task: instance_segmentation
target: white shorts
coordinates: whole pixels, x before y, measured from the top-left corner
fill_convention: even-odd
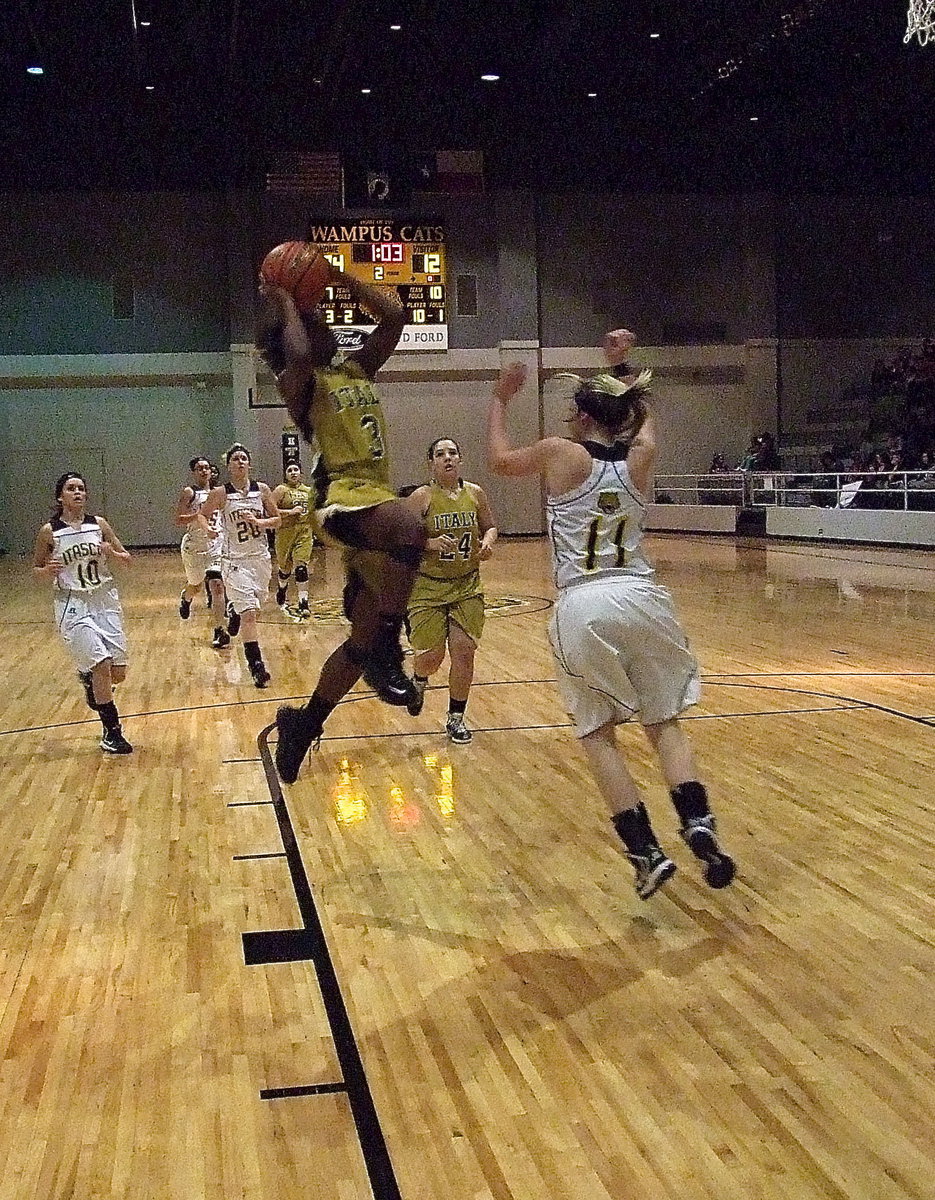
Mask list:
[[[221,538],[208,544],[207,548],[197,549],[198,543],[191,544],[183,538],[180,549],[186,582],[190,587],[201,583],[209,571],[221,572]]]
[[[58,630],[79,672],[90,672],[98,664],[110,658],[114,666],[125,666],[127,662],[127,644],[123,624],[123,616],[116,586],[87,593],[70,592],[54,600],[54,610]]]
[[[222,563],[222,576],[228,600],[236,613],[241,614],[247,611],[259,610],[267,598],[271,574],[271,560],[269,555],[254,555],[238,559],[225,559]]]
[[[699,668],[676,616],[670,592],[653,580],[629,576],[588,581],[560,590],[548,632],[558,668],[559,687],[580,739],[612,720],[621,724],[637,714],[645,726],[671,719],[698,700],[700,693]]]

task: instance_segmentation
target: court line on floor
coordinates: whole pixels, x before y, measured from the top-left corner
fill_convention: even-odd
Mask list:
[[[860,677],[892,679],[935,676],[935,672],[790,672],[742,672],[734,674],[701,674],[702,681],[712,686],[727,685],[725,681],[766,678],[831,678]],[[286,704],[296,701],[306,703],[309,694],[305,692],[297,695],[285,696],[265,696],[248,699],[240,698],[182,707],[121,713],[121,720],[195,713],[234,707],[245,707],[262,704]],[[806,695],[814,695],[847,702],[853,706],[877,707],[892,714],[925,723],[933,719],[927,716],[915,716],[868,701],[833,693],[807,692],[791,688],[785,690]],[[97,718],[91,716],[77,720],[65,721],[0,730],[0,736],[74,728],[97,723]],[[540,679],[520,679],[477,681],[472,685],[472,690],[489,687],[520,686],[533,686],[558,683],[555,677]],[[341,705],[375,699],[372,692],[353,693],[341,701]],[[445,690],[445,684],[428,687],[427,692]],[[761,686],[738,683],[731,686]],[[251,763],[254,759],[231,760]],[[764,714],[735,714],[740,715],[768,715]]]
[[[315,971],[342,1075],[343,1085],[329,1085],[329,1090],[346,1090],[374,1200],[401,1200],[401,1194],[364,1067],[358,1044],[340,986],[324,930],[301,854],[289,811],[269,748],[268,735],[275,726],[270,724],[260,731],[256,740],[263,766],[303,927],[310,949],[310,959]],[[283,1094],[300,1094],[290,1089]]]

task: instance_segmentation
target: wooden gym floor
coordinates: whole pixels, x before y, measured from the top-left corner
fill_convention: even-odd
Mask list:
[[[729,891],[710,892],[676,837],[674,815],[637,728],[620,735],[679,872],[660,895],[642,904],[558,701],[544,627],[551,593],[544,541],[502,542],[485,572],[491,612],[468,714],[474,745],[447,745],[441,686],[416,721],[356,692],[333,716],[320,752],[282,794],[270,766],[270,726],[280,700],[305,696],[325,653],[339,641],[337,563],[321,568],[311,625],[296,626],[270,605],[261,632],[273,687],[260,693],[249,684],[241,651],[214,653],[203,607],[184,625],[176,615],[180,563],[172,552],[140,552],[119,576],[131,645],[130,676],[118,696],[133,757],[107,758],[51,621],[49,588],[34,585],[22,561],[0,561],[0,655],[5,666],[1,711],[0,1198],[163,1200],[630,1200],[933,1200],[935,845],[931,816],[935,746],[935,559],[923,552],[668,537],[650,539],[650,550],[675,597],[705,672],[706,690],[688,725],[740,878]]]

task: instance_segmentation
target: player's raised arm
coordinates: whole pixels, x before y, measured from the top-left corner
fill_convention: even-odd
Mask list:
[[[488,466],[494,473],[506,476],[520,476],[541,473],[545,470],[550,454],[550,443],[560,439],[544,439],[525,447],[514,447],[507,430],[506,413],[508,405],[525,384],[528,375],[527,368],[522,363],[513,363],[502,369],[493,393],[488,412],[487,447]]]
[[[335,283],[347,287],[353,300],[375,318],[378,324],[361,349],[349,356],[360,365],[371,379],[394,352],[402,334],[406,318],[405,309],[393,291],[365,284],[351,275],[333,268],[332,277]]]

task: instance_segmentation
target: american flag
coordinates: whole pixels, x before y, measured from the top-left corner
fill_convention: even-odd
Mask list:
[[[337,195],[343,197],[343,169],[339,154],[328,152],[305,153],[301,152],[280,152],[274,156],[266,176],[266,191],[280,195],[303,196]]]

